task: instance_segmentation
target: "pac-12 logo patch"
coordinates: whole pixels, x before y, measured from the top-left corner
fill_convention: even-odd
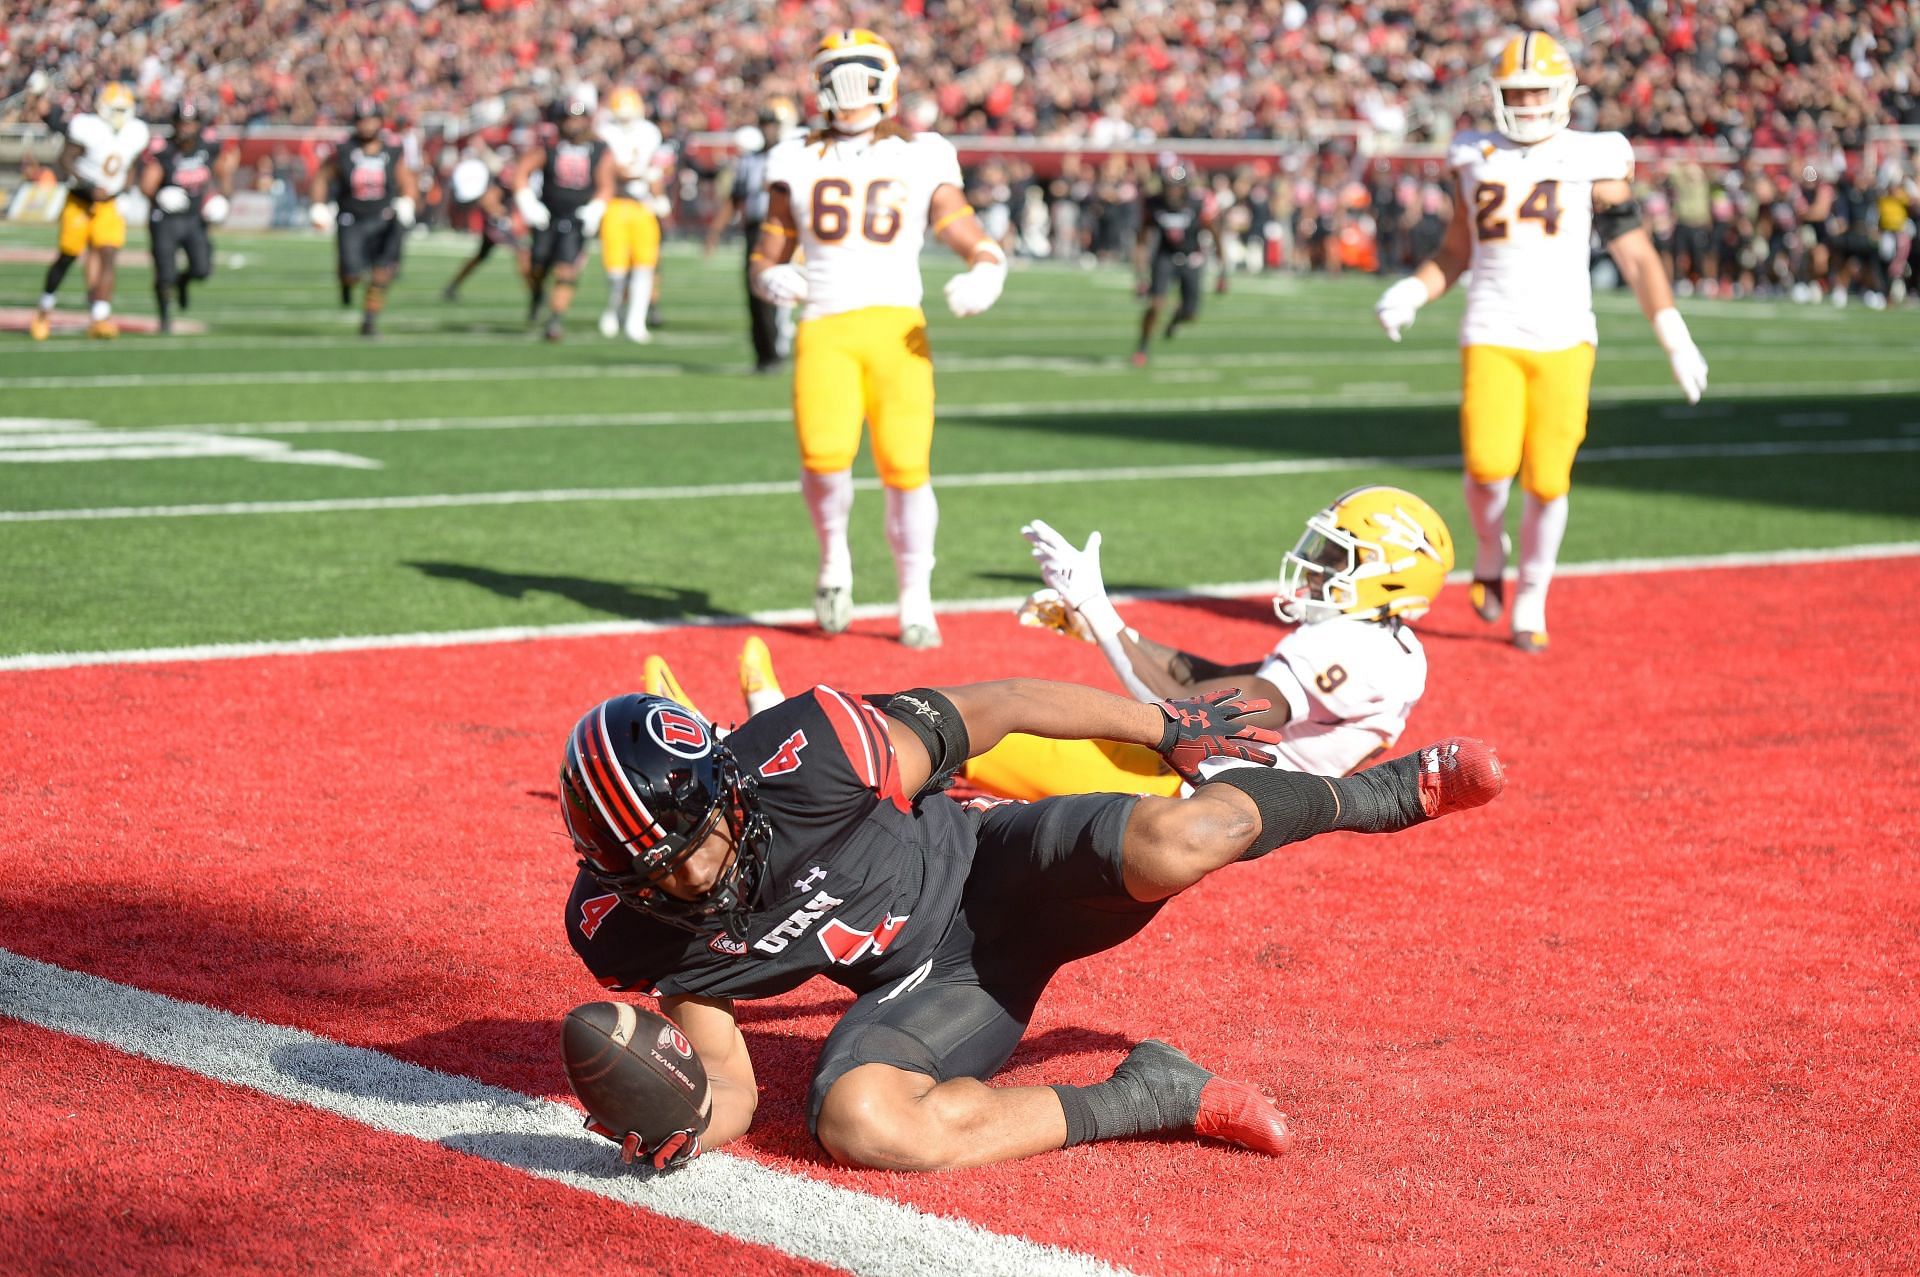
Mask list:
[[[692,1049],[689,1042],[677,1027],[667,1024],[660,1029],[657,1039],[657,1045],[661,1047],[669,1047],[684,1059],[691,1059]]]
[[[647,730],[654,740],[671,753],[686,759],[704,758],[711,750],[711,741],[705,724],[691,713],[674,705],[660,704],[650,708],[646,721]]]
[[[732,956],[743,956],[747,951],[747,947],[744,941],[737,940],[723,932],[713,937],[709,944],[709,948],[714,952]]]

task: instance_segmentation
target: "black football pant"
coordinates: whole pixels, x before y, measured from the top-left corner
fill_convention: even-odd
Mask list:
[[[179,257],[184,250],[187,264],[185,278],[194,281],[206,280],[213,272],[213,253],[206,223],[199,214],[164,214],[157,217],[150,224],[155,289],[171,289],[180,278]]]
[[[1146,926],[1165,902],[1139,903],[1126,894],[1122,876],[1123,836],[1136,795],[1092,794],[996,804],[977,814],[975,853],[959,912],[939,950],[921,969],[860,996],[827,1037],[810,1086],[808,1120],[814,1132],[828,1091],[841,1076],[866,1063],[882,1063],[944,1081],[960,1076],[987,1080],[1004,1066],[1022,1037],[1048,981],[1065,963],[1118,946]]]

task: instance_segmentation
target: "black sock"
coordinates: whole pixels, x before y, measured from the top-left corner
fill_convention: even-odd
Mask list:
[[[45,278],[43,293],[49,294],[56,293],[76,258],[62,254],[57,256],[49,268]]]
[[[171,301],[170,293],[167,286],[163,284],[156,284],[155,293],[159,319],[163,324],[170,319]]]
[[[1107,1081],[1090,1086],[1053,1085],[1066,1117],[1067,1133],[1065,1148],[1089,1142],[1160,1132],[1191,1131],[1199,1111],[1201,1091],[1213,1075],[1164,1042],[1150,1040],[1135,1047]]]
[[[183,277],[178,281],[177,290],[179,304],[183,312],[189,309],[189,280]]]
[[[1257,859],[1282,846],[1331,831],[1394,832],[1426,819],[1419,797],[1418,754],[1414,754],[1348,777],[1328,778],[1276,768],[1251,766],[1233,768],[1206,782],[1238,789],[1254,800],[1261,819],[1261,830],[1241,860]]]

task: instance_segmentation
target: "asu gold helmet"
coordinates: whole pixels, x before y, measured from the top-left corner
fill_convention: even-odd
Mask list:
[[[1414,620],[1428,611],[1455,562],[1453,539],[1443,519],[1427,502],[1402,488],[1378,485],[1352,489],[1309,518],[1305,530],[1283,562],[1274,609],[1283,621],[1313,623],[1345,616],[1367,621]]]
[[[117,132],[122,129],[135,117],[135,97],[128,84],[112,80],[101,87],[97,98],[96,107],[97,114]]]
[[[879,107],[883,114],[892,112],[897,103],[898,61],[889,43],[870,30],[857,28],[833,31],[820,42],[811,63],[821,111],[829,113],[843,113],[868,107]]]
[[[1530,145],[1545,141],[1568,125],[1578,80],[1570,58],[1558,42],[1545,33],[1531,32],[1513,36],[1503,47],[1491,70],[1493,119],[1499,132],[1519,144]],[[1507,94],[1525,90],[1547,90],[1545,102],[1523,105],[1509,104]]]
[[[645,110],[641,96],[637,90],[628,86],[621,86],[612,90],[608,99],[608,110],[611,117],[616,123],[625,124],[634,123],[644,118]]]

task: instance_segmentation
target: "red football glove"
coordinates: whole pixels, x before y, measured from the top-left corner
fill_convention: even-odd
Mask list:
[[[586,1130],[619,1144],[622,1161],[630,1165],[637,1160],[649,1165],[656,1171],[668,1170],[686,1163],[699,1155],[701,1151],[698,1131],[689,1128],[671,1133],[649,1150],[638,1133],[630,1131],[622,1137],[589,1115],[585,1123]]]
[[[1276,731],[1236,721],[1271,708],[1267,700],[1241,700],[1238,689],[1229,688],[1206,693],[1194,698],[1159,702],[1158,707],[1169,720],[1156,751],[1189,783],[1198,783],[1200,763],[1210,758],[1229,757],[1271,766],[1273,759],[1260,746],[1280,743],[1284,737]]]

